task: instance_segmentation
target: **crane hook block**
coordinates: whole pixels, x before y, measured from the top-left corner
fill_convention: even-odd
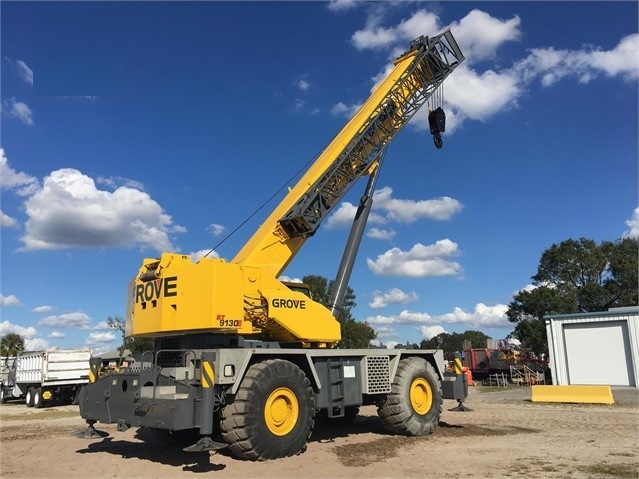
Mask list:
[[[430,132],[433,136],[435,146],[439,149],[443,147],[443,142],[441,137],[441,133],[445,131],[445,126],[446,116],[444,111],[440,106],[434,110],[430,111],[428,117]]]

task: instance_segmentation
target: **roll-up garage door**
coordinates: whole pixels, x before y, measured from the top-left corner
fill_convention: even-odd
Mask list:
[[[634,374],[631,357],[627,321],[604,321],[598,322],[564,324],[563,327],[569,383],[575,385],[581,384],[602,385],[627,385],[634,386]]]

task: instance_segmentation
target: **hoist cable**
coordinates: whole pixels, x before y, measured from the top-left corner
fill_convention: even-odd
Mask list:
[[[320,153],[319,153],[308,161],[296,172],[278,189],[266,200],[252,213],[234,229],[227,235],[216,245],[205,254],[202,258],[206,257],[218,248],[223,244],[258,213],[295,179],[299,175],[308,168],[310,164],[318,158]]]

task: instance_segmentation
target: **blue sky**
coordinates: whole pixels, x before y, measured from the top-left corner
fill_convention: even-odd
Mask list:
[[[198,255],[216,246],[333,138],[397,55],[407,49],[412,39],[451,28],[467,59],[443,84],[447,123],[443,150],[434,149],[422,110],[390,145],[379,180],[374,207],[350,283],[357,296],[356,319],[369,321],[385,345],[420,341],[444,331],[480,330],[497,340],[513,331],[504,314],[514,293],[529,286],[543,251],[554,243],[580,236],[600,241],[639,236],[637,179],[639,42],[637,2],[333,2],[105,2],[1,2],[1,230],[0,336],[14,331],[26,337],[28,347],[91,347],[97,352],[115,349],[121,338],[104,324],[107,316],[124,316],[126,287],[145,257],[157,257],[163,250]],[[294,279],[313,274],[334,278],[355,208],[366,184],[359,182],[288,266],[285,276]],[[270,203],[213,253],[230,261],[277,202]]]

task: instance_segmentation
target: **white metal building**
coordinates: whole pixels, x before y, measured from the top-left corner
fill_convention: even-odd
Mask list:
[[[639,386],[639,307],[628,308],[615,308],[603,312],[545,316],[545,320],[548,340],[550,367],[554,385],[581,385]]]

